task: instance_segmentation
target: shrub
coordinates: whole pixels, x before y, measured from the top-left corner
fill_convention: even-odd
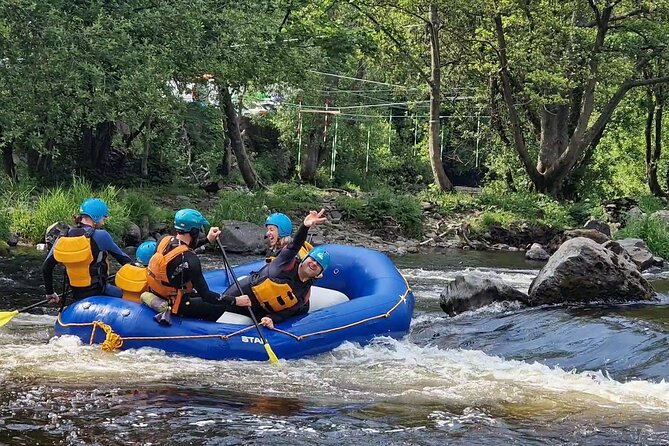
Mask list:
[[[318,191],[315,187],[308,185],[302,185],[294,183],[276,183],[264,197],[265,203],[269,209],[284,213],[298,211],[306,213],[309,210],[315,209],[320,206],[320,201],[318,195]]]
[[[254,193],[235,191],[225,191],[219,194],[220,198],[211,213],[211,219],[208,220],[213,224],[217,224],[224,220],[231,220],[246,221],[262,225],[269,213],[269,209],[265,203],[265,197],[264,193]]]
[[[418,237],[422,232],[422,213],[419,203],[415,198],[404,195],[399,195],[389,190],[382,190],[363,199],[343,196],[339,196],[336,200],[337,207],[345,219],[356,219],[369,228],[377,228],[386,224],[388,218],[394,220],[403,234],[410,237]]]

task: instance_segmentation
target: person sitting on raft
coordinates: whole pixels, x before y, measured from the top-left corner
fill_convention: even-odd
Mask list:
[[[310,227],[327,221],[323,208],[320,212],[312,211],[306,217],[296,233],[294,239],[285,246],[274,259],[260,270],[240,280],[240,285],[244,296],[250,297],[252,310],[260,319],[260,323],[272,329],[275,323],[281,322],[289,318],[307,313],[309,309],[309,301],[311,286],[316,279],[322,276],[323,271],[329,266],[330,256],[326,249],[321,246],[313,248],[303,260],[297,256],[305,241]],[[226,295],[240,295],[239,291],[234,284],[223,293]],[[241,314],[247,314],[243,309],[238,308],[229,310]]]
[[[50,303],[57,303],[61,302],[61,297],[54,292],[53,279],[53,270],[58,263],[65,265],[67,277],[73,296],[76,300],[95,295],[106,295],[116,297],[122,297],[122,291],[115,286],[108,283],[108,254],[115,258],[121,266],[129,263],[133,260],[117,246],[107,231],[102,228],[109,213],[107,204],[99,198],[88,198],[82,202],[78,214],[75,218],[75,226],[70,227],[66,233],[57,239],[44,261],[42,268],[46,297]]]
[[[150,292],[142,294],[141,298],[143,302],[160,313],[167,312],[186,317],[215,321],[223,311],[240,307],[247,307],[251,305],[248,296],[234,296],[215,293],[210,290],[202,272],[199,257],[192,251],[198,246],[198,236],[209,223],[199,211],[192,209],[181,209],[175,215],[174,222],[175,236],[165,236],[159,242],[155,253],[149,261],[147,279]],[[221,232],[218,227],[211,227],[207,235],[207,242],[214,242]],[[167,313],[162,317],[156,317],[159,322],[169,324],[170,317]]]
[[[282,213],[271,213],[265,221],[266,233],[265,237],[268,241],[269,245],[269,251],[266,259],[267,263],[271,262],[288,243],[292,242],[292,223],[289,217]],[[305,241],[298,254],[300,259],[304,258],[313,247],[310,243]]]

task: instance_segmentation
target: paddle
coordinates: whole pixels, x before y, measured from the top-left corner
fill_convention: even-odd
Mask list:
[[[48,303],[48,298],[40,301],[20,309],[15,310],[11,311],[0,312],[0,327],[5,325],[18,314],[45,304]]]
[[[251,307],[249,307],[249,312],[259,336],[262,341],[271,363],[276,364],[280,363],[278,359],[267,340],[263,335],[254,313]],[[223,245],[219,237],[217,237],[217,241],[223,256],[224,262],[227,270],[231,275],[236,286],[240,294],[244,294],[236,276],[229,262]]]

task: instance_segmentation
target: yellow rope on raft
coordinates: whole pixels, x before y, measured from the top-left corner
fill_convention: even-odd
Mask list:
[[[100,321],[95,321],[92,323],[93,327],[89,344],[93,344],[95,333],[96,328],[100,328],[104,331],[106,335],[105,339],[101,345],[103,351],[111,352],[116,350],[120,348],[123,344],[123,340],[120,335],[116,334],[113,330],[112,327],[107,324]]]
[[[122,337],[113,331],[112,327],[101,321],[94,321],[90,323],[63,323],[60,313],[56,322],[63,327],[74,326],[92,326],[91,335],[89,341],[89,345],[94,344],[94,340],[96,328],[100,328],[105,332],[106,336],[101,346],[102,350],[111,352],[121,348],[124,342],[130,340],[134,341],[138,340],[145,341],[174,340],[189,339],[202,339],[219,338],[223,340],[227,340],[242,333],[254,328],[253,324],[226,335],[221,334],[201,335],[156,336],[142,336]],[[372,320],[389,317],[399,306],[405,303],[410,289],[407,283],[407,289],[399,298],[395,305],[386,312],[375,316],[370,317],[351,323],[329,329],[298,335],[279,329],[274,328],[273,331],[281,333],[299,341],[312,336],[324,334],[342,330],[368,322]]]

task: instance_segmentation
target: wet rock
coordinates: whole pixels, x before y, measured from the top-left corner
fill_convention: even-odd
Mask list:
[[[138,246],[142,241],[142,232],[139,226],[132,222],[130,222],[123,236],[123,241],[126,246]]]
[[[641,274],[634,263],[628,260],[625,255],[620,255],[588,238],[578,237],[567,241],[554,253],[531,284],[529,292],[529,304],[536,305],[562,303],[613,302],[626,302],[652,299],[655,293],[651,286]]]
[[[14,247],[18,245],[19,239],[18,235],[14,233],[10,233],[8,237],[7,242],[10,247]]]
[[[465,276],[461,275],[456,276],[455,281],[448,284],[441,293],[440,298],[440,305],[444,312],[452,316],[488,305],[494,302],[513,301],[527,302],[527,295],[505,284],[500,279],[493,279],[474,274],[469,274]]]
[[[584,229],[591,229],[596,230],[600,232],[610,238],[611,236],[611,229],[608,224],[595,219],[589,219],[584,225]]]
[[[527,259],[531,260],[544,261],[549,259],[550,255],[541,245],[537,243],[533,243],[530,248],[526,251],[525,256]]]
[[[655,256],[653,254],[642,239],[634,238],[628,238],[607,243],[605,247],[620,255],[624,253],[637,267],[641,272],[656,264]]]
[[[232,253],[247,254],[263,254],[266,250],[266,244],[264,239],[265,233],[265,229],[252,223],[246,222],[228,220],[223,222],[223,226],[221,236],[221,240],[227,251]]]

